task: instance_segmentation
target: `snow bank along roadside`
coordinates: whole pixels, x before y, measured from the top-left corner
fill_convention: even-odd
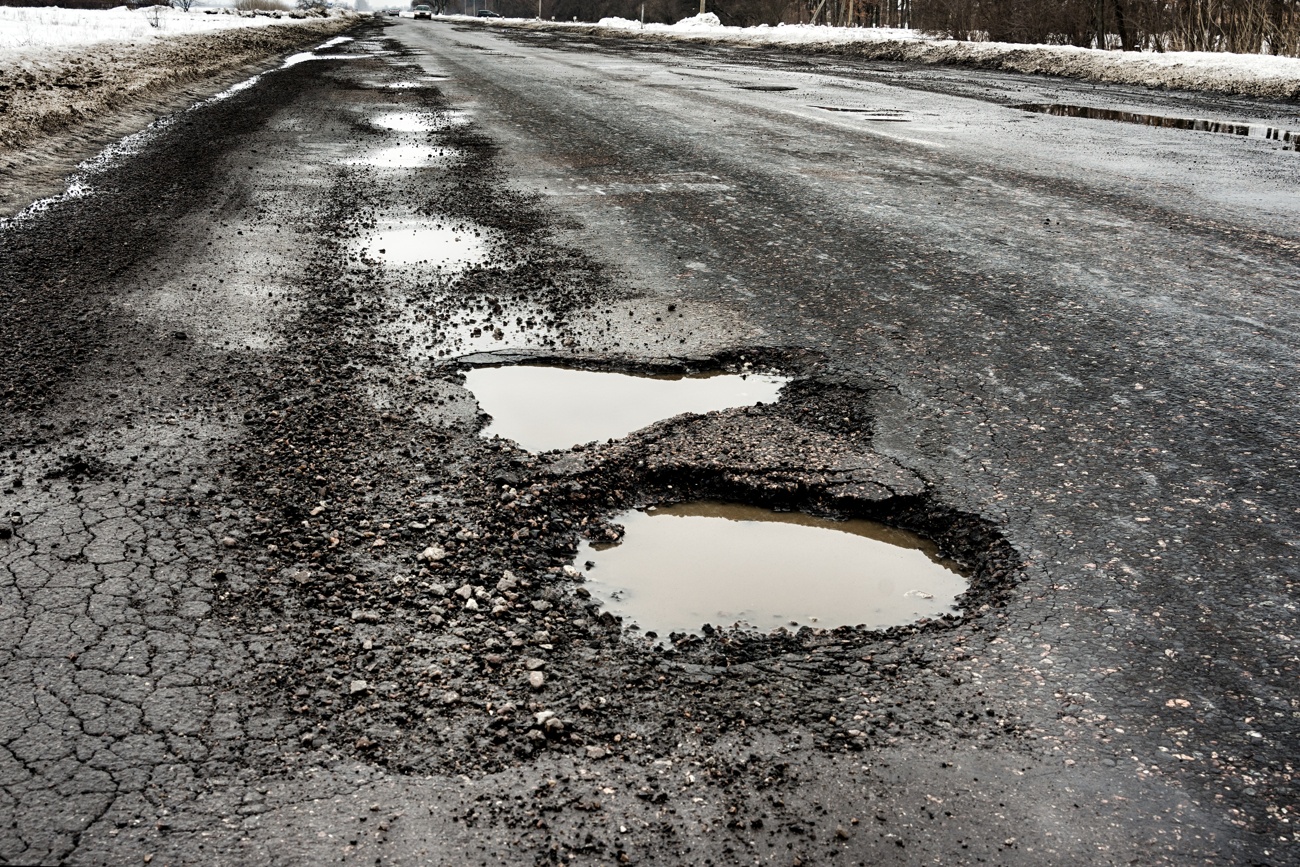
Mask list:
[[[0,52],[0,167],[20,147],[30,150],[44,138],[80,125],[102,125],[107,115],[139,105],[141,101],[163,102],[172,90],[251,65],[337,33],[353,25],[358,20],[351,15],[288,21],[152,40],[137,44],[116,41],[99,42],[79,47]]]
[[[133,10],[124,6],[108,10],[66,9],[55,7],[18,7],[0,6],[0,58],[15,52],[43,51],[53,47],[81,46],[109,41],[154,42],[191,34],[218,32],[237,28],[271,26],[283,17],[307,18],[305,13],[247,13],[233,14],[233,10],[209,10],[212,14],[197,10],[187,13],[169,7],[155,6]]]
[[[708,13],[669,25],[647,24],[609,17],[596,24],[563,23],[521,19],[484,20],[465,16],[447,16],[488,26],[536,30],[563,30],[595,36],[629,37],[653,41],[683,41],[734,46],[777,47],[801,53],[835,54],[871,60],[906,61],[939,65],[962,66],[1064,77],[1102,83],[1222,93],[1264,98],[1293,100],[1300,98],[1300,58],[1206,52],[1143,53],[1093,50],[1066,46],[1028,45],[991,42],[964,42],[926,37],[911,30],[854,28],[797,25],[743,28],[719,26],[716,16]]]

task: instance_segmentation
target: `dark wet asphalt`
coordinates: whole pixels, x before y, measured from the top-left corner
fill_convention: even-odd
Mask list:
[[[1009,103],[1058,102],[1235,121],[1284,121],[1291,107],[798,56],[605,43],[404,21],[338,50],[372,58],[299,64],[164,131],[93,184],[99,191],[2,229],[4,504],[12,529],[0,540],[5,680],[2,859],[17,863],[590,863],[1295,863],[1296,623],[1296,155],[1268,141],[1016,112]],[[844,634],[650,651],[583,610],[553,572],[580,517],[595,520],[667,486],[890,516],[940,537],[951,518],[970,562],[997,548],[988,580],[957,624],[886,636]],[[552,462],[477,441],[473,402],[437,358],[437,334],[470,335],[466,302],[491,297],[538,313],[528,349],[622,364],[767,358],[804,384],[771,410],[692,422]],[[379,224],[450,216],[491,230],[479,268],[442,276],[370,263],[356,253]],[[452,166],[357,168],[374,150],[413,141],[451,149]],[[484,592],[477,616],[427,588],[434,579]],[[451,553],[438,568],[414,555],[435,539]],[[391,114],[422,116],[427,129],[402,133]],[[529,585],[497,584],[506,568]]]

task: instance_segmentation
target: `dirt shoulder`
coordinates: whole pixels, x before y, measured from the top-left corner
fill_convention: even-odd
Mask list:
[[[264,66],[270,58],[337,34],[356,24],[356,18],[348,16],[190,36],[140,46],[109,42],[58,52],[0,58],[0,202],[0,216],[12,214],[36,198],[57,192],[64,178],[79,163],[110,142],[141,128],[158,116],[215,93]]]

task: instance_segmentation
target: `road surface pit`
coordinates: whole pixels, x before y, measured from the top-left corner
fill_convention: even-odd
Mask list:
[[[581,544],[575,565],[586,572],[586,588],[607,610],[658,635],[698,631],[705,623],[717,626],[741,625],[767,632],[778,628],[859,626],[877,630],[953,613],[956,598],[969,584],[953,565],[939,557],[935,545],[916,535],[866,520],[833,521],[795,512],[780,513],[752,506],[704,501],[627,512],[613,519],[625,527],[623,539],[615,544]]]
[[[424,112],[389,112],[372,118],[371,125],[378,129],[394,132],[430,132],[462,126],[469,122],[468,114],[458,111],[442,111],[435,114]]]
[[[787,377],[753,374],[742,375],[728,374],[643,376],[535,365],[515,365],[476,368],[466,372],[466,386],[475,396],[481,409],[493,419],[482,433],[483,437],[502,436],[532,453],[569,448],[574,445],[619,438],[661,420],[685,413],[700,413],[775,401]]]
[[[1016,105],[1012,107],[1027,112],[1063,117],[1104,120],[1183,130],[1201,131],[1277,141],[1284,145],[1283,150],[1300,150],[1300,132],[1266,125],[1173,117],[1067,104],[1041,104],[1033,103]]]
[[[423,145],[408,144],[382,148],[360,157],[348,160],[348,165],[368,166],[384,168],[412,168],[450,165],[455,159],[454,151],[448,148],[434,147]]]
[[[877,109],[857,107],[841,107],[821,105],[815,105],[811,107],[831,112],[850,113],[862,115],[860,119],[884,122],[910,122],[910,118],[902,116],[902,111],[886,109]]]
[[[475,224],[465,221],[448,220],[443,222],[381,224],[378,231],[364,237],[360,253],[361,258],[368,262],[380,262],[390,265],[424,265],[444,271],[457,271],[486,260],[489,255],[488,231]]]

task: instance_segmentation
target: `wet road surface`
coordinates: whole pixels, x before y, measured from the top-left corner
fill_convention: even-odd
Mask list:
[[[1293,863],[1296,843],[1296,418],[1297,154],[1273,140],[1021,112],[1010,105],[1057,103],[1295,128],[1293,106],[771,53],[666,46],[405,22],[364,26],[347,43],[180,116],[83,181],[92,189],[0,226],[0,506],[0,618],[4,621],[0,860],[21,863],[681,863]],[[885,632],[799,630],[768,637],[712,628],[648,642],[595,607],[570,565],[581,542],[618,539],[609,519],[629,508],[686,499],[720,500],[879,520],[931,538],[972,575],[959,614]],[[793,377],[777,403],[676,418],[621,440],[539,455],[491,438],[454,357],[477,363],[530,359],[633,372],[762,371]],[[399,244],[426,238],[427,257]]]

